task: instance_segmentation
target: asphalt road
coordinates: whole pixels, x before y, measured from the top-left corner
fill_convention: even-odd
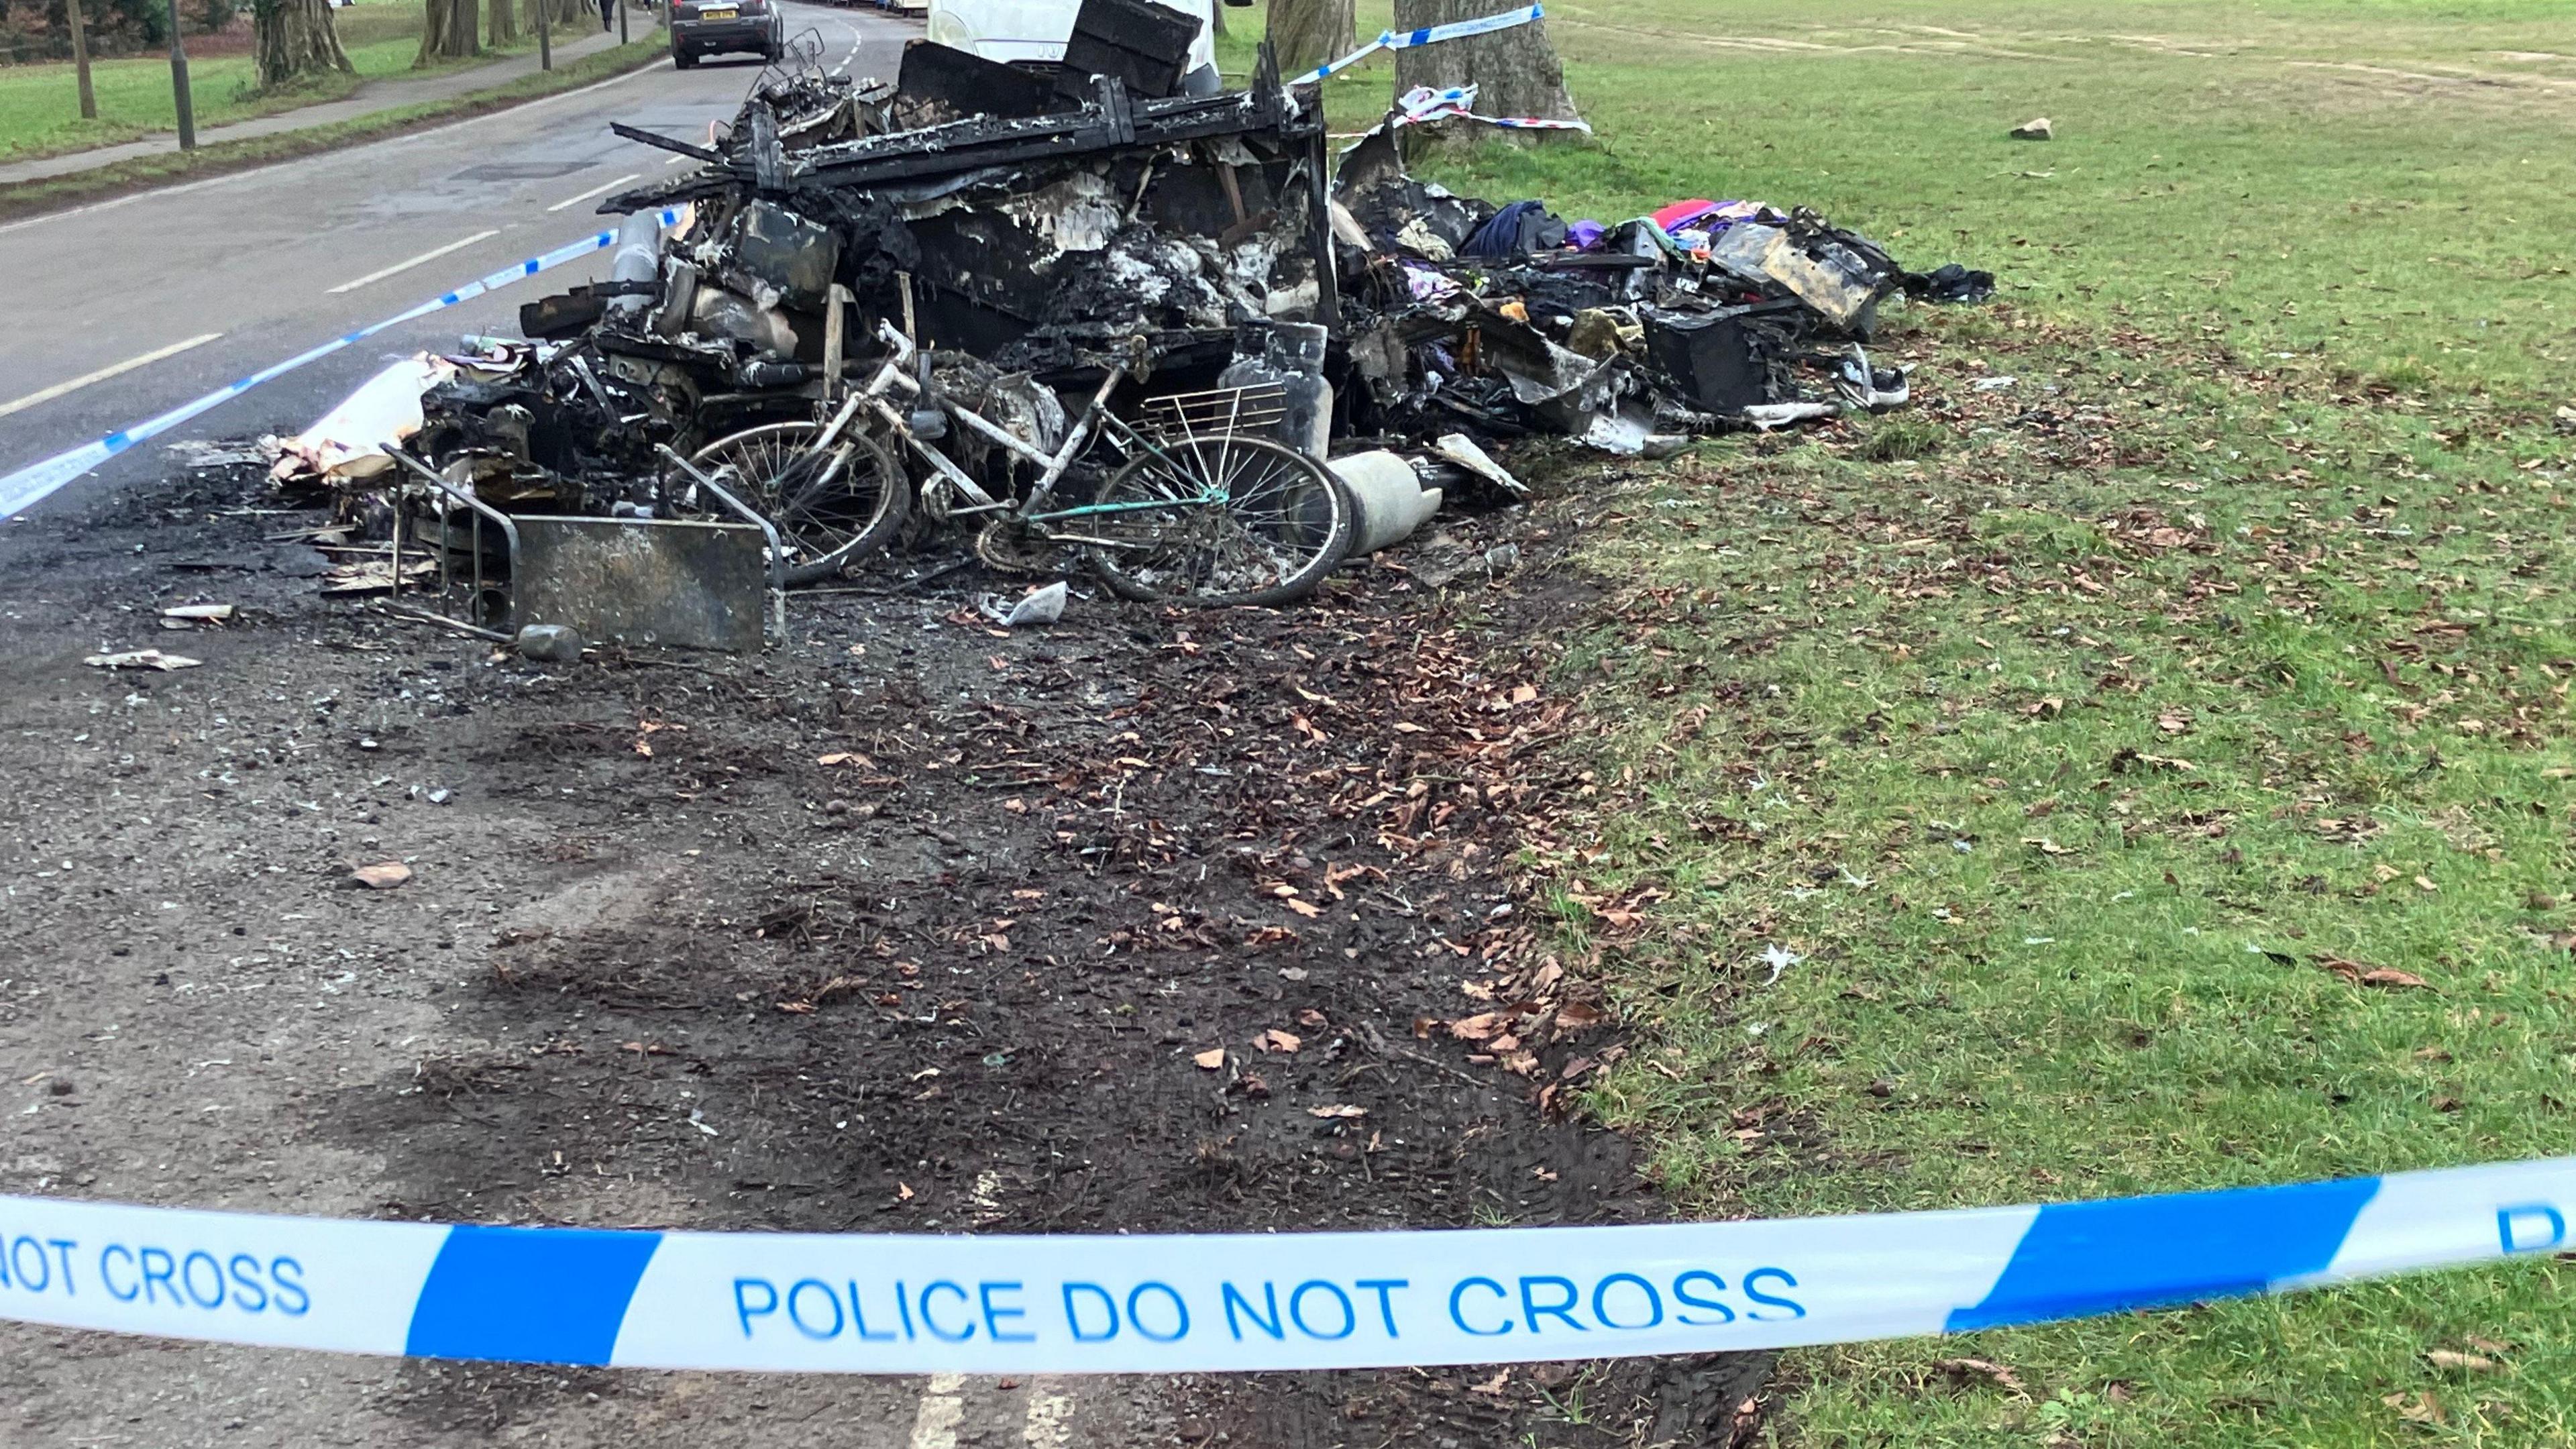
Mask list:
[[[640,72],[528,106],[364,147],[0,226],[0,274],[14,279],[18,322],[0,332],[0,474],[140,421],[307,348],[608,224],[592,214],[598,196],[668,170],[667,155],[611,136],[611,119],[696,138],[733,113],[760,66],[717,59],[684,74],[665,61]],[[1052,1380],[773,1378],[629,1373],[606,1395],[564,1376],[98,1336],[0,1324],[0,1444],[270,1446],[484,1443],[656,1446],[757,1442],[789,1449],[954,1449],[962,1443],[1061,1449],[1073,1442],[1128,1444],[1154,1440],[1151,1389]],[[71,559],[44,547],[44,536],[123,485],[162,474],[169,442],[297,428],[387,361],[479,330],[514,331],[518,303],[606,270],[601,256],[388,332],[240,397],[71,484],[0,531],[0,568],[43,558],[0,614],[0,664],[47,673],[127,580],[99,572],[98,549]],[[890,65],[916,27],[876,15],[787,2],[791,33],[817,32],[827,67],[867,74]],[[84,1061],[101,1091],[159,1092],[180,1060],[256,1039],[267,1028],[258,1015],[202,1024],[210,1046]],[[364,1164],[296,1158],[306,1210],[359,1212],[372,1181]],[[95,1145],[16,1127],[9,1189],[52,1190],[50,1146],[87,1158]],[[8,1047],[68,1061],[91,1043],[72,1039],[102,1017],[86,1006],[30,1031],[72,1034],[40,1046],[16,1032]],[[78,693],[11,675],[0,697],[87,717]],[[434,1011],[397,1028],[391,1016],[352,1032],[343,1047],[421,1040],[438,1027]],[[154,1195],[147,1158],[133,1153],[97,1191],[129,1198]],[[233,1104],[246,1124],[281,1105],[263,1087]],[[124,1009],[131,988],[95,983],[97,1013]],[[494,1397],[538,1398],[496,1421],[480,1417]],[[320,1042],[302,1050],[307,1066],[335,1057]],[[186,1199],[213,1189],[193,1171]],[[104,814],[66,806],[56,818]]]
[[[398,313],[441,292],[614,223],[593,213],[600,197],[687,163],[609,132],[613,119],[696,140],[733,113],[761,69],[756,57],[719,57],[681,73],[668,60],[595,86],[397,139],[0,225],[0,275],[13,279],[14,324],[0,331],[0,475],[129,426],[348,331]],[[484,331],[514,334],[518,303],[606,273],[605,253],[384,333],[243,395],[67,487],[12,526],[21,529],[97,498],[99,489],[162,471],[169,442],[298,429],[388,360]],[[791,37],[814,33],[827,69],[886,75],[918,26],[877,13],[782,1]]]

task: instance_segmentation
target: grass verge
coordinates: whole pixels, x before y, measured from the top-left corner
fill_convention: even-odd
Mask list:
[[[2547,240],[2575,229],[2576,64],[2540,3],[1874,1],[1827,15],[1779,0],[1566,0],[1548,13],[1596,142],[1449,152],[1434,167],[1456,189],[1615,220],[1688,195],[1814,204],[1922,266],[1959,258],[2000,273],[2006,298],[1987,309],[1900,312],[1883,350],[1917,369],[1912,413],[1706,447],[1675,465],[1607,476],[1590,554],[1614,605],[1567,668],[1595,702],[1603,808],[1579,848],[1542,858],[1569,951],[1596,962],[1650,1042],[1593,1094],[1597,1112],[1650,1138],[1665,1187],[1708,1216],[1934,1208],[2258,1183],[2570,1152],[2576,1057],[2576,829],[2571,444],[2554,423],[2576,355],[2576,280]],[[1802,1446],[2525,1446],[2576,1437],[2576,1275],[2544,1260],[2265,1301],[1790,1355],[1768,1442]],[[1382,66],[1332,88],[1337,125],[1384,104]],[[2018,1386],[1941,1367],[1962,1356],[2008,1365]],[[2016,143],[2004,131],[2043,113],[2060,140]]]
[[[632,43],[588,56],[554,71],[448,100],[401,108],[353,120],[202,147],[193,152],[138,158],[83,172],[0,187],[0,219],[49,211],[152,187],[215,176],[343,148],[499,110],[540,97],[572,89],[648,65],[668,55],[667,45],[658,32]]]
[[[487,46],[481,54],[414,68],[423,16],[419,0],[363,0],[334,12],[336,28],[355,73],[321,75],[289,88],[266,92],[254,90],[251,57],[237,54],[196,57],[190,67],[194,119],[204,129],[344,99],[368,81],[397,81],[435,76],[536,50],[533,33],[507,46]],[[155,56],[94,61],[91,75],[100,115],[95,121],[78,117],[74,71],[68,63],[0,66],[0,161],[22,161],[78,152],[175,130],[175,108],[167,59]],[[591,33],[578,16],[555,31],[567,41]]]

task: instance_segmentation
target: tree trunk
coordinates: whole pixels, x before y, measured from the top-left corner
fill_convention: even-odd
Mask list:
[[[1214,0],[1211,9],[1211,39],[1221,39],[1229,38],[1230,32],[1225,12],[1228,7],[1224,0]]]
[[[488,0],[487,12],[486,39],[493,45],[498,46],[513,43],[519,39],[520,31],[514,0]]]
[[[1300,76],[1327,61],[1337,59],[1356,48],[1354,0],[1270,0],[1266,36],[1276,56],[1282,77]]]
[[[256,87],[264,92],[326,71],[354,74],[354,67],[337,37],[329,0],[255,0],[252,9]]]
[[[424,0],[424,28],[416,66],[427,65],[434,60],[478,54],[478,0]]]
[[[1489,116],[1572,120],[1580,118],[1564,83],[1563,66],[1540,20],[1501,31],[1399,50],[1396,87],[1399,93],[1423,86],[1439,89],[1468,85],[1480,87],[1475,110]],[[1401,31],[1479,18],[1497,12],[1497,0],[1394,0],[1395,29]],[[1504,131],[1505,135],[1524,141],[1581,134],[1567,131]],[[1474,125],[1470,122],[1452,122],[1449,127]]]
[[[98,114],[86,41],[85,19],[81,7],[81,0],[67,0],[67,17],[71,47],[77,75],[77,91],[80,113],[83,119],[96,120]]]

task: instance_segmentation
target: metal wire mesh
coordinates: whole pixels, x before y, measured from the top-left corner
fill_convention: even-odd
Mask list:
[[[1191,439],[1218,439],[1271,432],[1286,413],[1285,386],[1274,383],[1160,396],[1143,400],[1140,431],[1166,444]]]

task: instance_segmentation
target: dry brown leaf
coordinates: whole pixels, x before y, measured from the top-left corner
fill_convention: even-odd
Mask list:
[[[1306,918],[1318,918],[1322,913],[1321,908],[1301,899],[1291,898],[1283,898],[1282,903],[1295,912]]]
[[[2438,1369],[2477,1373],[2492,1372],[2498,1368],[2496,1361],[2483,1355],[2450,1350],[2436,1349],[2428,1352],[2427,1358],[2431,1365]]]
[[[1487,1012],[1449,1022],[1448,1029],[1454,1038],[1469,1041],[1482,1041],[1495,1035],[1501,1026],[1501,1013]]]
[[[1224,1065],[1226,1057],[1226,1050],[1219,1046],[1194,1054],[1193,1061],[1199,1068],[1212,1071],[1221,1069]]]
[[[2043,854],[2051,856],[2062,856],[2074,853],[2070,848],[2064,847],[2045,837],[2025,837],[2019,843],[2039,849]]]
[[[875,762],[865,754],[852,751],[839,751],[818,756],[817,764],[824,767],[853,766],[866,769],[875,769]]]
[[[390,890],[409,882],[413,877],[412,869],[400,862],[388,861],[359,866],[353,870],[350,878],[356,885],[373,890]]]
[[[2418,1392],[2410,1394],[2391,1394],[2383,1396],[2382,1403],[2396,1411],[2399,1419],[2413,1423],[2439,1425],[2447,1422],[2447,1415],[2438,1398],[2428,1392]]]
[[[1332,1104],[1307,1108],[1308,1115],[1330,1120],[1355,1119],[1364,1117],[1368,1114],[1365,1108],[1348,1104]]]
[[[1295,1053],[1301,1049],[1303,1039],[1292,1033],[1274,1028],[1258,1033],[1251,1041],[1254,1046],[1264,1052]]]
[[[1955,1379],[1980,1378],[2017,1396],[2028,1397],[2028,1390],[2013,1369],[1995,1362],[1971,1358],[1942,1359],[1934,1365],[1935,1369]]]

